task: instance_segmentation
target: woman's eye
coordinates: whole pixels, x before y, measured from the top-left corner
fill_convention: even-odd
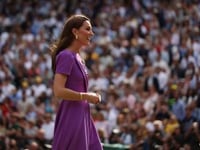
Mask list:
[[[86,30],[91,31],[92,29],[93,28],[90,27],[86,28]]]

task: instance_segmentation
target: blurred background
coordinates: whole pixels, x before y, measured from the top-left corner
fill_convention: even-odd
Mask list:
[[[196,150],[200,149],[200,80],[200,0],[170,0],[166,1],[158,0],[62,0],[0,0],[0,125],[0,150],[7,150],[41,150],[51,149],[51,143],[53,136],[54,123],[59,102],[52,94],[52,80],[51,59],[49,45],[58,37],[66,18],[73,14],[78,14],[82,13],[88,16],[91,20],[93,28],[95,34],[91,45],[80,53],[85,60],[89,73],[89,91],[99,92],[102,96],[102,103],[95,105],[91,105],[91,111],[104,149],[119,149],[152,150],[156,149],[169,150]]]

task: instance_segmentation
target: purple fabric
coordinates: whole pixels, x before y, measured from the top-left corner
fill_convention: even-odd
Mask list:
[[[101,145],[100,141],[90,113],[90,109],[89,105],[87,101],[76,101],[62,100],[59,107],[56,117],[55,128],[54,132],[53,145],[53,150],[101,150],[103,149]],[[86,92],[88,83],[87,75],[85,71],[84,67],[77,59],[76,54],[70,51],[64,50],[58,54],[56,58],[56,73],[67,75],[67,82],[65,83],[65,87],[74,90],[82,92]]]

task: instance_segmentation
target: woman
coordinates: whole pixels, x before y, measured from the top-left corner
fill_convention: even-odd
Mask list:
[[[57,42],[53,44],[51,48],[52,54],[52,65],[54,73],[54,80],[53,87],[54,95],[59,98],[62,99],[56,116],[55,128],[54,132],[53,145],[53,150],[102,150],[102,146],[91,116],[90,111],[89,103],[96,104],[100,102],[100,95],[91,92],[87,92],[88,78],[86,68],[79,54],[82,47],[90,45],[90,40],[94,33],[93,33],[91,24],[89,18],[83,15],[74,15],[67,19],[60,37]]]

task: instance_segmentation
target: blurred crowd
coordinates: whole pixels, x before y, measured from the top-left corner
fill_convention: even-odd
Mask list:
[[[89,91],[100,92],[103,101],[97,105],[91,105],[91,112],[102,143],[127,145],[133,150],[151,150],[155,149],[170,150],[200,150],[200,25],[200,0],[194,0],[106,0],[99,1],[85,0],[34,0],[30,1],[18,0],[0,0],[0,7],[0,121],[0,149],[4,150],[9,149],[15,150],[22,149],[37,150],[51,149],[51,144],[56,113],[60,101],[53,96],[52,87],[53,74],[51,68],[51,57],[48,45],[58,37],[66,18],[75,13],[82,13],[88,16],[91,20],[95,34],[91,45],[81,51],[89,72]]]

